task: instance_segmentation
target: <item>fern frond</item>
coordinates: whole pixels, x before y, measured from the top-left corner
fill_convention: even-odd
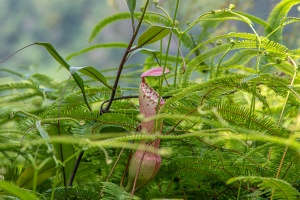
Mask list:
[[[240,14],[234,12],[228,9],[225,9],[221,10],[214,10],[210,12],[204,14],[199,17],[198,18],[198,19],[191,23],[190,23],[189,27],[183,32],[187,32],[190,29],[196,24],[201,21],[218,21],[235,20],[242,21],[249,25],[250,26],[252,26],[252,23],[250,19]]]
[[[89,41],[90,42],[100,33],[102,29],[106,27],[108,25],[114,22],[119,20],[130,19],[131,15],[131,13],[127,12],[123,12],[125,13],[119,13],[108,17],[102,20],[96,25],[92,31],[90,36]]]
[[[78,119],[89,120],[93,120],[93,122],[87,123],[85,125],[75,128],[73,128],[73,132],[80,135],[89,134],[96,134],[101,133],[101,129],[105,128],[110,126],[115,128],[119,127],[123,129],[128,131],[132,131],[135,130],[139,123],[135,120],[126,115],[119,113],[106,113],[105,115],[99,116],[99,111],[92,116],[87,113],[84,115],[83,113],[77,114],[79,115],[74,114],[71,110],[70,114],[62,113],[62,116],[73,116],[73,118]]]
[[[220,114],[222,118],[229,122],[230,124],[234,124],[238,126],[245,127],[245,129],[248,125],[250,121],[251,122],[249,128],[252,130],[256,130],[261,132],[264,134],[269,134],[277,136],[281,136],[285,137],[289,135],[289,131],[281,127],[277,126],[275,121],[268,117],[259,117],[255,114],[253,114],[249,115],[250,111],[246,108],[241,106],[228,104],[229,103],[221,103],[215,105],[219,114]]]
[[[300,56],[300,49],[292,49],[294,50],[290,50],[291,55],[292,57],[296,57],[299,58]]]
[[[249,181],[253,184],[257,183],[257,185],[259,188],[259,190],[265,191],[268,196],[270,198],[273,190],[273,198],[276,199],[297,199],[300,197],[300,193],[287,182],[283,180],[279,179],[266,177],[250,176],[241,176],[239,177],[232,178],[227,181],[227,185],[237,181]]]
[[[300,22],[300,18],[294,17],[287,17],[282,20],[281,21],[281,25],[283,26],[293,23]]]
[[[278,30],[269,37],[272,41],[281,43],[282,37],[282,32],[283,28],[279,25],[281,25],[281,20],[285,18],[290,10],[293,6],[299,4],[299,1],[297,0],[284,0],[286,1],[282,1],[276,5],[274,9],[271,12],[269,16],[268,21],[269,26],[265,29],[265,34],[268,35],[274,30],[278,27],[279,27]]]
[[[253,22],[258,24],[265,28],[268,27],[268,23],[260,18],[255,16],[248,13],[238,11],[235,13],[237,13],[246,17]]]
[[[103,186],[104,197],[101,198],[104,199],[112,199],[110,200],[116,199],[133,200],[139,200],[140,198],[136,196],[133,196],[129,193],[124,190],[124,189],[117,185],[113,183],[107,182],[102,182]]]
[[[126,43],[119,42],[115,42],[113,43],[106,43],[93,45],[82,49],[79,51],[73,53],[67,56],[66,60],[69,60],[74,57],[86,53],[95,49],[104,48],[125,48],[129,45]]]
[[[183,98],[187,97],[195,93],[196,93],[200,96],[199,101],[200,105],[202,105],[204,100],[206,99],[210,99],[212,97],[216,97],[215,101],[217,98],[221,98],[231,92],[237,90],[246,91],[244,92],[252,93],[257,96],[262,103],[264,103],[264,105],[268,107],[268,105],[264,97],[258,92],[252,88],[245,82],[243,82],[243,79],[247,76],[243,75],[228,75],[228,76],[215,79],[203,83],[197,84],[195,84],[184,88],[180,91],[172,96],[173,97],[167,100],[165,106],[167,107],[179,100]]]
[[[48,76],[44,74],[35,74],[31,76],[30,79],[31,80],[35,83],[39,85],[43,85],[45,87],[54,88],[58,86],[59,86],[60,83],[56,80],[51,77]]]
[[[221,62],[221,67],[224,68],[229,67],[234,68],[235,65],[242,65],[246,63],[252,58],[255,56],[257,56],[258,50],[256,49],[246,49],[237,52],[227,60],[222,63]]]
[[[58,187],[54,189],[54,198],[58,200],[73,199],[82,199],[91,200],[95,200],[99,199],[99,194],[97,191],[85,188],[81,188],[76,186],[74,187]],[[47,191],[42,195],[45,196],[47,199],[50,198],[52,193],[52,189]]]
[[[119,13],[106,18],[100,21],[94,28],[90,36],[89,42],[91,42],[101,31],[104,28],[108,25],[116,21],[128,19],[132,18],[131,17],[131,13],[127,12],[122,12],[124,13]],[[172,24],[172,22],[162,16],[160,16],[155,13],[148,13],[144,16],[144,20],[152,22],[166,25],[171,26]],[[134,18],[137,19],[142,15],[142,13],[136,12],[134,14]]]
[[[11,113],[9,111],[5,110],[6,111],[2,110],[1,109],[0,118],[0,124],[1,124],[11,119],[10,116]]]
[[[227,44],[222,44],[211,49],[205,52],[194,59],[187,64],[192,65],[193,65],[195,61],[202,62],[208,59],[213,56],[215,56],[226,51],[228,48],[232,46],[232,44],[226,43]],[[286,55],[288,49],[284,46],[278,43],[271,41],[266,38],[261,37],[261,48],[266,50],[267,51],[273,52],[280,55]],[[257,47],[257,42],[252,40],[239,40],[241,41],[236,41],[231,50],[243,48],[248,49],[256,49]]]
[[[197,49],[201,48],[205,45],[208,44],[213,43],[219,40],[226,39],[226,40],[229,38],[238,39],[242,41],[244,40],[247,41],[251,41],[255,42],[256,40],[257,39],[255,34],[248,33],[244,33],[238,32],[237,33],[233,32],[231,33],[230,33],[214,37],[203,42],[199,44],[194,48],[190,51],[190,52],[185,58],[185,60],[189,60],[188,59]],[[268,47],[267,43],[272,40],[270,40],[261,36],[261,40],[265,40],[264,43],[266,49],[272,49],[272,51],[277,52],[276,49],[276,47],[270,48],[272,47]],[[288,49],[282,45],[275,43],[278,44],[281,50],[281,53],[285,53]],[[256,48],[258,44],[254,43],[251,46],[251,48]],[[239,42],[238,40],[237,42]]]
[[[23,77],[23,75],[19,73],[14,70],[7,69],[5,68],[1,68],[0,71],[3,71],[9,73],[18,77]]]
[[[39,91],[35,91],[35,92],[22,93],[18,94],[9,94],[11,95],[2,96],[0,100],[0,106],[1,104],[1,103],[6,104],[8,103],[6,102],[10,102],[10,103],[19,101],[23,101],[23,102],[27,100],[28,99],[33,98],[39,96],[43,96]]]
[[[197,67],[203,62],[208,59],[212,57],[216,56],[229,50],[230,48],[230,51],[237,49],[257,49],[257,44],[256,40],[242,40],[240,41],[236,41],[233,46],[233,44],[228,43],[217,46],[207,51],[196,57],[187,63],[186,73],[181,77],[183,82],[183,83],[187,82],[191,74],[194,70]],[[278,55],[282,57],[286,57],[287,51],[288,49],[284,46],[278,43],[271,41],[266,38],[261,37],[261,49],[265,49],[267,52],[271,52]],[[187,54],[186,58],[189,56]]]
[[[21,82],[16,82],[4,83],[0,84],[0,91],[4,91],[18,89],[33,89],[37,91],[39,91],[39,86],[33,83],[32,83],[25,81],[19,81]]]

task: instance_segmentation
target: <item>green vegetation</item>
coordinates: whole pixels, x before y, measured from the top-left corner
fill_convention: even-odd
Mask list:
[[[283,0],[272,7],[266,20],[239,10],[232,3],[224,8],[198,12],[196,19],[185,24],[179,20],[186,5],[178,0],[172,1],[172,5],[146,0],[142,2],[127,0],[127,11],[109,15],[95,25],[88,40],[92,42],[111,25],[127,23],[128,30],[118,29],[119,40],[94,43],[70,54],[66,58],[59,53],[59,47],[47,42],[37,42],[27,45],[32,49],[43,49],[60,67],[60,72],[66,73],[70,77],[62,81],[53,76],[38,72],[24,73],[12,68],[3,67],[6,59],[0,64],[0,75],[10,78],[0,83],[0,197],[4,199],[284,199],[300,199],[299,173],[300,169],[299,155],[300,79],[299,72],[300,49],[299,34],[286,33],[286,29],[299,27],[300,18],[289,14],[300,5],[299,0]],[[110,51],[122,51],[122,56],[112,56],[118,67],[107,66],[98,70],[93,66],[74,65],[76,58],[84,57],[89,52],[95,53],[100,49]],[[18,60],[15,54],[7,60]],[[189,13],[182,18],[190,18]],[[106,66],[106,62],[99,65]]]

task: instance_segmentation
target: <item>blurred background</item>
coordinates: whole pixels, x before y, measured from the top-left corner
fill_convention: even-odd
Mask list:
[[[86,1],[78,0],[53,0],[49,1],[33,0],[19,1],[21,0],[0,0],[1,5],[0,10],[0,61],[17,50],[25,46],[34,42],[48,42],[52,44],[63,57],[65,57],[74,52],[93,44],[117,41],[128,42],[132,32],[130,20],[118,22],[105,28],[105,30],[91,43],[87,42],[91,32],[96,24],[104,18],[116,13],[121,12],[128,11],[127,5],[125,0],[90,0]],[[214,9],[219,9],[228,8],[229,4],[234,4],[237,10],[247,12],[262,18],[266,20],[270,11],[280,0],[254,0],[250,1],[244,0],[186,0],[180,2],[179,12],[177,18],[182,28],[186,28],[186,22],[194,20],[201,15]],[[18,53],[0,65],[0,68],[16,69],[20,72],[25,73],[46,73],[59,79],[63,80],[69,77],[69,73],[64,69],[58,70],[59,66],[43,47],[37,46],[32,46]],[[90,65],[100,69],[118,66],[124,49],[99,49],[72,59],[69,63],[73,66],[81,66]],[[285,28],[285,45],[291,48],[299,48],[299,23],[295,23]],[[218,31],[218,35],[232,31],[249,31],[248,27],[241,23],[236,26],[238,22],[228,22],[234,26],[224,26],[213,31]],[[160,0],[159,5],[168,11],[172,17],[175,5],[175,0]],[[295,7],[290,12],[290,16],[300,17],[299,12],[299,8]],[[136,10],[138,11],[145,1],[139,0]],[[160,12],[150,3],[149,9],[153,11]],[[196,35],[201,29],[199,25],[198,29],[192,30]],[[0,82],[8,79],[1,77]],[[135,55],[134,59],[138,61],[139,57]]]

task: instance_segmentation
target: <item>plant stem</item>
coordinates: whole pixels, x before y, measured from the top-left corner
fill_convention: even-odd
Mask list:
[[[166,10],[156,4],[155,7],[161,10],[166,16],[170,21],[172,19]]]
[[[261,41],[258,35],[255,30],[251,24],[248,24],[255,34],[257,39],[258,45],[258,50],[256,62],[256,72],[259,73],[260,54],[261,42]],[[253,89],[252,99],[251,101],[250,108],[249,119],[254,112],[255,110],[255,93],[254,93],[256,89],[258,83],[254,82]],[[242,181],[241,180],[239,185],[237,199],[240,199],[242,185]],[[241,174],[245,175],[245,158],[243,158],[243,162],[242,169],[243,173]],[[248,133],[247,132],[246,145],[244,151],[244,155],[246,155],[248,147],[247,144],[248,137]],[[251,125],[251,120],[248,120],[248,121],[247,125],[249,129]]]
[[[164,74],[167,63],[167,62],[169,51],[172,35],[173,30],[174,28],[177,12],[178,10],[179,0],[177,0],[176,5],[175,12],[173,18],[173,22],[170,35],[169,37],[168,44],[167,46],[165,59],[163,67],[163,72],[161,78],[159,80],[159,95],[158,104],[156,105],[160,106],[160,104],[161,98],[160,98],[162,95],[162,86],[164,78]],[[157,113],[158,111],[160,109],[157,109]]]
[[[72,186],[73,180],[74,182],[75,175],[79,166],[79,165],[84,153],[84,151],[81,151],[78,156],[77,160],[76,160],[74,168],[71,175],[70,176],[68,183],[68,186]]]
[[[132,37],[126,49],[122,59],[120,63],[116,77],[113,88],[108,104],[105,108],[100,110],[100,113],[104,113],[108,111],[113,101],[114,97],[115,96],[118,84],[122,71],[124,64],[126,63],[128,54],[131,52],[130,50],[137,35],[141,26],[143,19],[145,15],[146,11],[149,1],[150,0],[147,0],[145,6],[144,10],[141,17],[136,29],[132,36]]]
[[[180,39],[179,37],[178,49],[176,59],[177,57],[176,62],[175,70],[174,83],[174,88],[176,88],[177,81],[178,69],[178,63],[179,65],[178,61],[180,53],[180,50],[179,50],[181,42],[181,35],[179,35]]]
[[[219,77],[218,76],[219,70],[221,63],[222,62],[224,58],[232,48],[234,46],[234,42],[232,45],[232,46],[227,49],[222,56],[218,63],[216,71],[215,78]]]
[[[52,188],[51,194],[51,198],[49,199],[53,200],[54,199],[55,189],[56,185],[58,181],[57,182],[58,178],[58,175],[60,170],[58,167],[56,170],[56,174],[54,178],[54,182]]]
[[[281,170],[282,168],[283,163],[288,149],[288,146],[286,146],[283,153],[278,169],[276,174],[276,178],[278,178]],[[290,94],[290,90],[289,90],[286,97],[283,107],[281,112],[280,117],[278,121],[278,124],[279,126],[282,120],[286,105]],[[291,81],[290,86],[292,86],[296,77],[297,73],[297,66],[293,59],[289,57],[287,58],[289,58],[291,62],[294,67],[295,72],[294,73],[293,77]],[[292,131],[290,136],[291,136],[293,132]],[[296,124],[298,121],[297,119]],[[273,192],[272,195],[273,197]],[[299,114],[298,115],[299,117]]]

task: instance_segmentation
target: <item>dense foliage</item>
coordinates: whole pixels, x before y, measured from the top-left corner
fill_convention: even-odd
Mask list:
[[[165,199],[290,199],[300,199],[299,125],[300,115],[300,77],[298,73],[300,50],[284,46],[282,39],[284,27],[294,23],[299,23],[300,18],[287,16],[289,12],[294,6],[299,5],[299,0],[283,0],[274,7],[266,21],[249,14],[237,11],[232,4],[227,8],[204,13],[184,29],[176,19],[176,15],[180,6],[179,0],[175,1],[176,5],[171,17],[157,1],[150,2],[146,0],[140,12],[136,11],[136,0],[127,0],[129,12],[112,15],[100,21],[91,33],[90,42],[94,39],[110,24],[126,20],[132,23],[132,36],[130,41],[95,44],[76,52],[64,59],[50,43],[37,42],[32,44],[46,49],[57,62],[70,73],[70,78],[60,83],[55,78],[44,74],[22,74],[15,70],[0,68],[2,74],[13,76],[17,80],[0,84],[0,150],[1,198],[8,199]],[[161,164],[159,169],[147,183],[141,184],[140,188],[131,190],[126,187],[128,180],[127,174],[129,162],[140,141],[150,143],[160,139],[160,148]],[[119,67],[106,69],[99,71],[91,66],[79,67],[70,66],[69,60],[100,48],[124,48],[124,54]],[[147,82],[164,100],[160,99],[154,116],[147,117],[140,115],[141,105],[138,96],[142,73],[154,67],[162,67],[163,71],[169,69],[170,73],[152,77],[143,77],[143,81]],[[249,28],[249,32],[231,32],[220,35],[213,34],[213,29],[221,29],[228,20],[246,24]],[[140,130],[139,125],[152,120],[157,124],[163,123],[163,127],[154,128],[150,134]],[[132,56],[143,56],[143,64],[130,62]],[[200,25],[202,33],[192,32],[193,28]],[[153,2],[156,10],[147,9]],[[134,174],[130,165],[129,172]],[[259,35],[258,29],[263,30]]]

